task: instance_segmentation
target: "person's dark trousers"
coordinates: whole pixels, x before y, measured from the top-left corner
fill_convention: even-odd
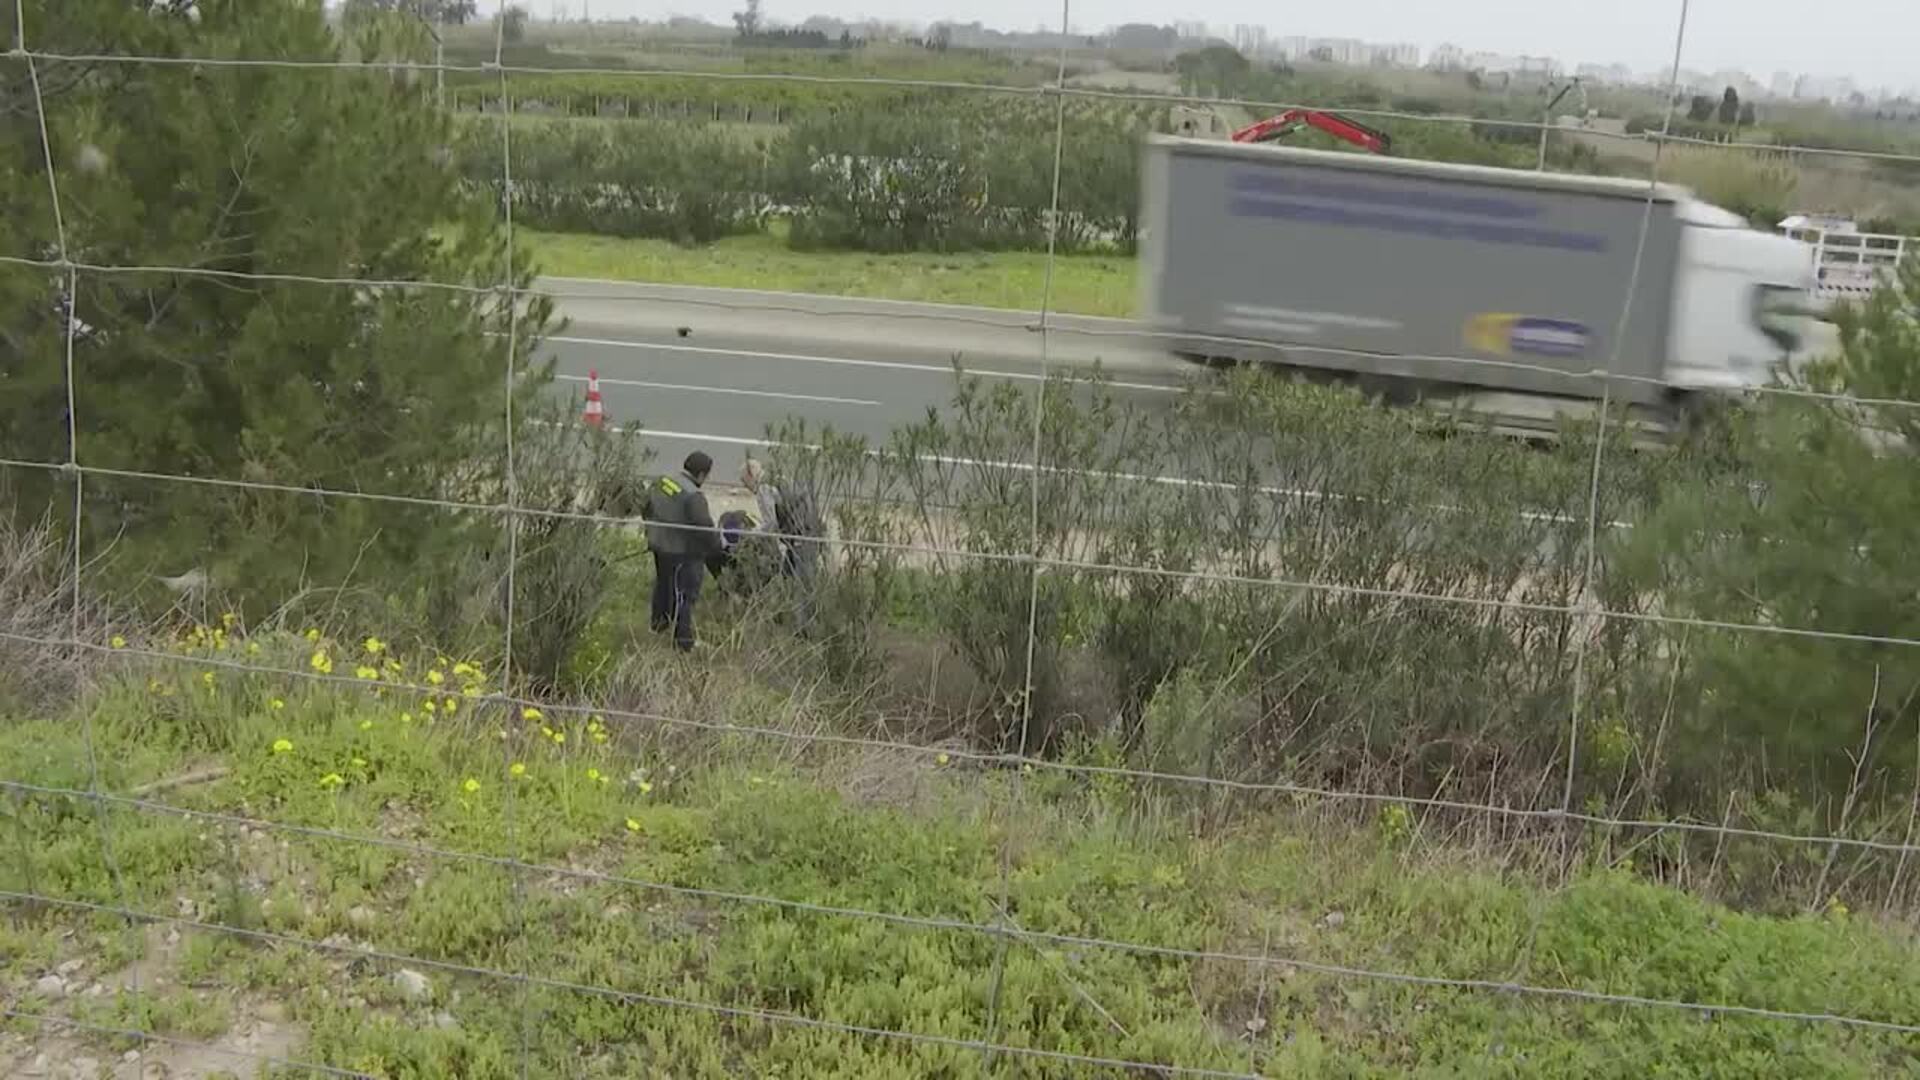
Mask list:
[[[674,558],[673,592],[672,596],[674,639],[676,647],[683,651],[691,651],[695,642],[694,611],[707,569],[703,560],[695,556]]]
[[[666,631],[673,623],[674,578],[676,557],[657,550],[651,550],[655,572],[650,611],[650,628],[657,633]]]
[[[794,584],[794,600],[793,617],[795,630],[803,636],[809,636],[813,627],[815,593],[821,552],[819,542],[809,539],[797,539],[788,542],[783,549],[783,572]]]

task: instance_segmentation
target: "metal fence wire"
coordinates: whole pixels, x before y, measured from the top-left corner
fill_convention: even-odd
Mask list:
[[[1275,578],[1066,558],[1050,554],[1042,539],[1040,472],[1071,477],[1086,464],[1045,461],[1041,422],[1059,335],[1156,339],[1147,328],[1062,326],[1054,297],[1068,101],[1080,99],[1281,109],[1291,104],[1080,87],[1067,82],[1071,0],[1059,9],[1061,45],[1053,81],[1034,87],[929,80],[627,68],[544,69],[507,63],[504,0],[491,63],[381,62],[394,70],[491,74],[498,78],[501,212],[508,257],[498,284],[318,277],[266,268],[245,272],[190,266],[96,264],[81,257],[70,245],[40,69],[43,63],[361,70],[360,61],[238,56],[172,56],[35,50],[23,0],[15,0],[15,36],[7,57],[23,64],[29,78],[57,244],[55,252],[0,252],[0,262],[61,276],[69,302],[64,347],[67,441],[64,461],[0,460],[0,468],[51,472],[72,485],[73,558],[65,573],[74,609],[66,638],[0,633],[0,639],[126,665],[191,664],[365,692],[368,685],[350,676],[90,641],[82,622],[84,493],[89,480],[228,488],[336,500],[364,500],[482,514],[498,519],[507,556],[501,679],[475,703],[512,722],[527,708],[608,718],[639,729],[679,728],[808,745],[837,745],[962,761],[1011,774],[1008,814],[1019,816],[1029,774],[1053,773],[1404,807],[1656,834],[1678,832],[1907,856],[1920,853],[1916,844],[1681,820],[1647,820],[1583,812],[1572,800],[1591,634],[1577,634],[1564,785],[1557,807],[1526,807],[1069,762],[1020,751],[998,753],[527,698],[511,681],[516,621],[514,579],[525,522],[554,517],[618,526],[626,519],[521,505],[513,431],[521,303],[533,297],[576,299],[595,295],[591,288],[523,287],[513,267],[513,79],[556,71],[640,80],[663,78],[888,87],[1027,98],[1052,103],[1054,130],[1045,273],[1031,319],[956,312],[951,320],[1030,330],[1038,349],[1029,460],[1004,465],[1033,473],[1027,509],[1034,546],[1025,554],[841,537],[829,544],[997,562],[1029,572],[1022,739],[1031,717],[1042,568],[1178,578],[1435,605],[1489,607],[1581,621],[1621,620],[1900,648],[1920,646],[1915,638],[1778,624],[1727,622],[1660,612],[1612,610],[1597,601],[1554,604],[1389,588],[1367,589],[1304,576]],[[1046,1050],[998,1039],[1006,950],[1014,943],[1308,972],[1360,983],[1697,1013],[1920,1035],[1920,1025],[1846,1014],[1606,992],[1534,981],[1436,977],[1276,954],[1194,948],[1024,929],[1010,914],[1008,875],[1013,859],[1004,838],[992,921],[943,918],[684,885],[592,869],[542,863],[527,855],[511,784],[505,785],[508,856],[427,844],[348,829],[319,828],[257,815],[208,812],[105,787],[92,712],[82,708],[86,785],[80,788],[27,775],[0,777],[9,796],[63,798],[90,805],[114,902],[85,901],[36,890],[0,892],[10,902],[472,977],[515,986],[520,1071],[530,1069],[531,990],[540,989],[868,1039],[931,1045],[1082,1069],[1207,1076],[1252,1075],[1172,1063]],[[156,274],[353,289],[444,290],[497,297],[509,314],[503,340],[504,502],[484,503],[134,470],[81,460],[77,417],[84,404],[74,363],[82,278]],[[996,948],[985,1039],[851,1024],[796,1012],[729,1006],[656,992],[554,979],[532,968],[526,941],[528,882],[559,877],[726,905],[993,938]],[[385,952],[142,907],[121,872],[114,819],[131,813],[352,845],[504,871],[515,965],[488,967]],[[124,1023],[108,1023],[8,1005],[0,1015],[46,1033],[76,1031],[199,1048],[275,1069],[357,1078],[368,1073],[162,1034],[147,1023],[136,966]],[[1645,377],[1616,375],[1623,332],[1606,364],[1583,374],[1601,386],[1600,432],[1589,468],[1582,533],[1586,579],[1593,579],[1601,529],[1628,526],[1602,520],[1605,427],[1616,383]],[[1690,0],[1680,0],[1662,125],[1654,146],[1632,275],[1639,277],[1665,146],[1691,141],[1672,133]],[[1433,124],[1539,129],[1543,123],[1343,108],[1347,114]],[[1919,162],[1920,155],[1718,142],[1715,147]],[[831,320],[836,312],[743,300],[684,300]],[[1874,405],[1912,406],[1920,403],[1775,386],[1766,392]],[[1636,290],[1629,280],[1618,326],[1627,327]],[[427,694],[434,688],[388,680],[384,689]],[[1448,357],[1451,362],[1528,365],[1482,358]],[[503,776],[513,755],[503,748]]]

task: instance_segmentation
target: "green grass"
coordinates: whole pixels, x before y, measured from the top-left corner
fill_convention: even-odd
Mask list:
[[[1920,1018],[1920,952],[1905,935],[1835,908],[1818,917],[1772,918],[1732,912],[1617,871],[1589,870],[1554,890],[1463,852],[1419,845],[1417,821],[1389,811],[1371,829],[1316,827],[1279,815],[1199,836],[1163,791],[1047,773],[1022,777],[935,759],[815,752],[739,737],[693,742],[648,725],[490,711],[461,690],[482,678],[447,665],[369,657],[359,647],[287,637],[264,642],[260,664],[309,666],[319,650],[343,673],[381,669],[362,690],[204,667],[195,657],[243,650],[205,634],[175,662],[106,678],[82,714],[9,720],[0,731],[0,773],[44,786],[85,788],[83,718],[91,720],[107,787],[117,790],[217,764],[224,776],[153,795],[171,805],[595,871],[639,881],[982,924],[995,921],[1006,848],[1008,912],[1026,930],[1276,958],[1275,963],[1144,955],[1091,946],[999,939],[553,873],[516,874],[499,864],[110,805],[104,823],[133,908],[225,927],[539,977],[531,986],[411,962],[431,984],[423,1001],[401,994],[390,962],[188,926],[174,940],[56,905],[16,913],[0,932],[0,996],[25,1008],[199,1039],[233,1039],[269,1008],[302,1034],[291,1056],[381,1075],[480,1078],[515,1076],[524,1038],[533,1076],[1087,1076],[1073,1065],[722,1015],[713,1009],[755,1010],[1059,1052],[1301,1076],[1896,1076],[1920,1069],[1913,1040],[1835,1026],[1581,1003],[1318,974],[1289,960],[1917,1022]],[[116,905],[94,808],[66,796],[6,798],[4,889]],[[723,669],[700,675],[696,698],[732,722],[805,724],[783,697]],[[72,960],[86,982],[138,962],[147,993],[45,997],[35,980]],[[642,645],[642,670],[690,694],[682,661]],[[624,1000],[557,984],[604,987],[684,1004]],[[388,682],[435,678],[440,690],[425,698]],[[996,1016],[988,1016],[996,965],[1005,973]],[[102,1055],[130,1044],[95,1037]]]
[[[527,241],[542,272],[549,275],[825,294],[1009,308],[1034,308],[1042,293],[1047,262],[1043,254],[1020,252],[949,254],[916,253],[887,255],[853,252],[796,252],[774,234],[732,238],[701,248],[681,248],[664,241],[542,232],[518,227],[515,234]],[[1137,293],[1134,259],[1120,256],[1073,256],[1059,258],[1053,281],[1054,308],[1063,313],[1120,317],[1133,315]]]

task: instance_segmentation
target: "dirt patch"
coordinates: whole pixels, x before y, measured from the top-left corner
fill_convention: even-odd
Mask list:
[[[254,1077],[275,1061],[296,1061],[305,1035],[293,1025],[256,1021],[236,1028],[204,1044],[147,1039],[139,1048],[117,1052],[66,1034],[47,1032],[36,1038],[9,1035],[0,1045],[0,1076],[52,1080],[99,1080],[102,1076],[120,1080],[210,1080],[217,1077]]]
[[[236,1021],[224,1032],[207,1040],[157,1035],[140,1039],[48,1019],[32,1031],[0,1034],[0,1076],[52,1080],[186,1080],[254,1076],[275,1060],[297,1060],[306,1035],[303,1026],[288,1020],[284,1005],[266,998],[238,999],[231,1002]],[[177,928],[157,923],[145,928],[146,946],[140,959],[116,972],[98,973],[89,957],[66,959],[40,980],[59,980],[59,997],[39,1009],[41,1015],[64,1018],[73,1014],[72,1004],[138,990],[142,993],[177,991],[177,968],[182,938]]]

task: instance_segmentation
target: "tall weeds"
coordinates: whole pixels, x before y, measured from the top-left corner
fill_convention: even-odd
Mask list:
[[[1857,683],[1858,663],[1788,687],[1779,677],[1839,646],[1784,638],[1740,646],[1770,657],[1772,707],[1761,709],[1729,648],[1751,638],[1663,623],[1695,602],[1685,581],[1648,572],[1648,550],[1712,561],[1719,545],[1703,491],[1743,489],[1759,458],[1721,427],[1664,451],[1633,450],[1617,437],[1601,448],[1599,516],[1589,560],[1588,502],[1594,426],[1569,425],[1552,447],[1522,445],[1477,432],[1437,432],[1412,413],[1381,410],[1351,394],[1243,375],[1170,404],[1127,400],[1096,382],[1053,380],[1044,391],[962,378],[950,408],[897,430],[882,447],[837,441],[833,453],[784,449],[784,468],[806,468],[829,491],[841,540],[921,545],[912,553],[848,546],[827,572],[833,587],[864,602],[828,613],[829,633],[863,644],[842,656],[847,684],[871,688],[890,662],[883,638],[931,640],[971,677],[962,698],[949,680],[904,678],[910,700],[866,705],[887,715],[966,716],[981,748],[1070,756],[1230,780],[1448,799],[1530,809],[1568,808],[1636,817],[1760,821],[1788,831],[1887,830],[1903,818],[1910,773],[1883,749],[1911,745],[1886,726],[1862,749],[1859,718],[1834,682]],[[1671,868],[1713,857],[1684,843],[1640,853]],[[1786,873],[1776,851],[1744,872]],[[1735,693],[1748,705],[1737,718],[1723,704]],[[1774,553],[1806,564],[1816,551]],[[1851,766],[1869,748],[1872,768]]]

